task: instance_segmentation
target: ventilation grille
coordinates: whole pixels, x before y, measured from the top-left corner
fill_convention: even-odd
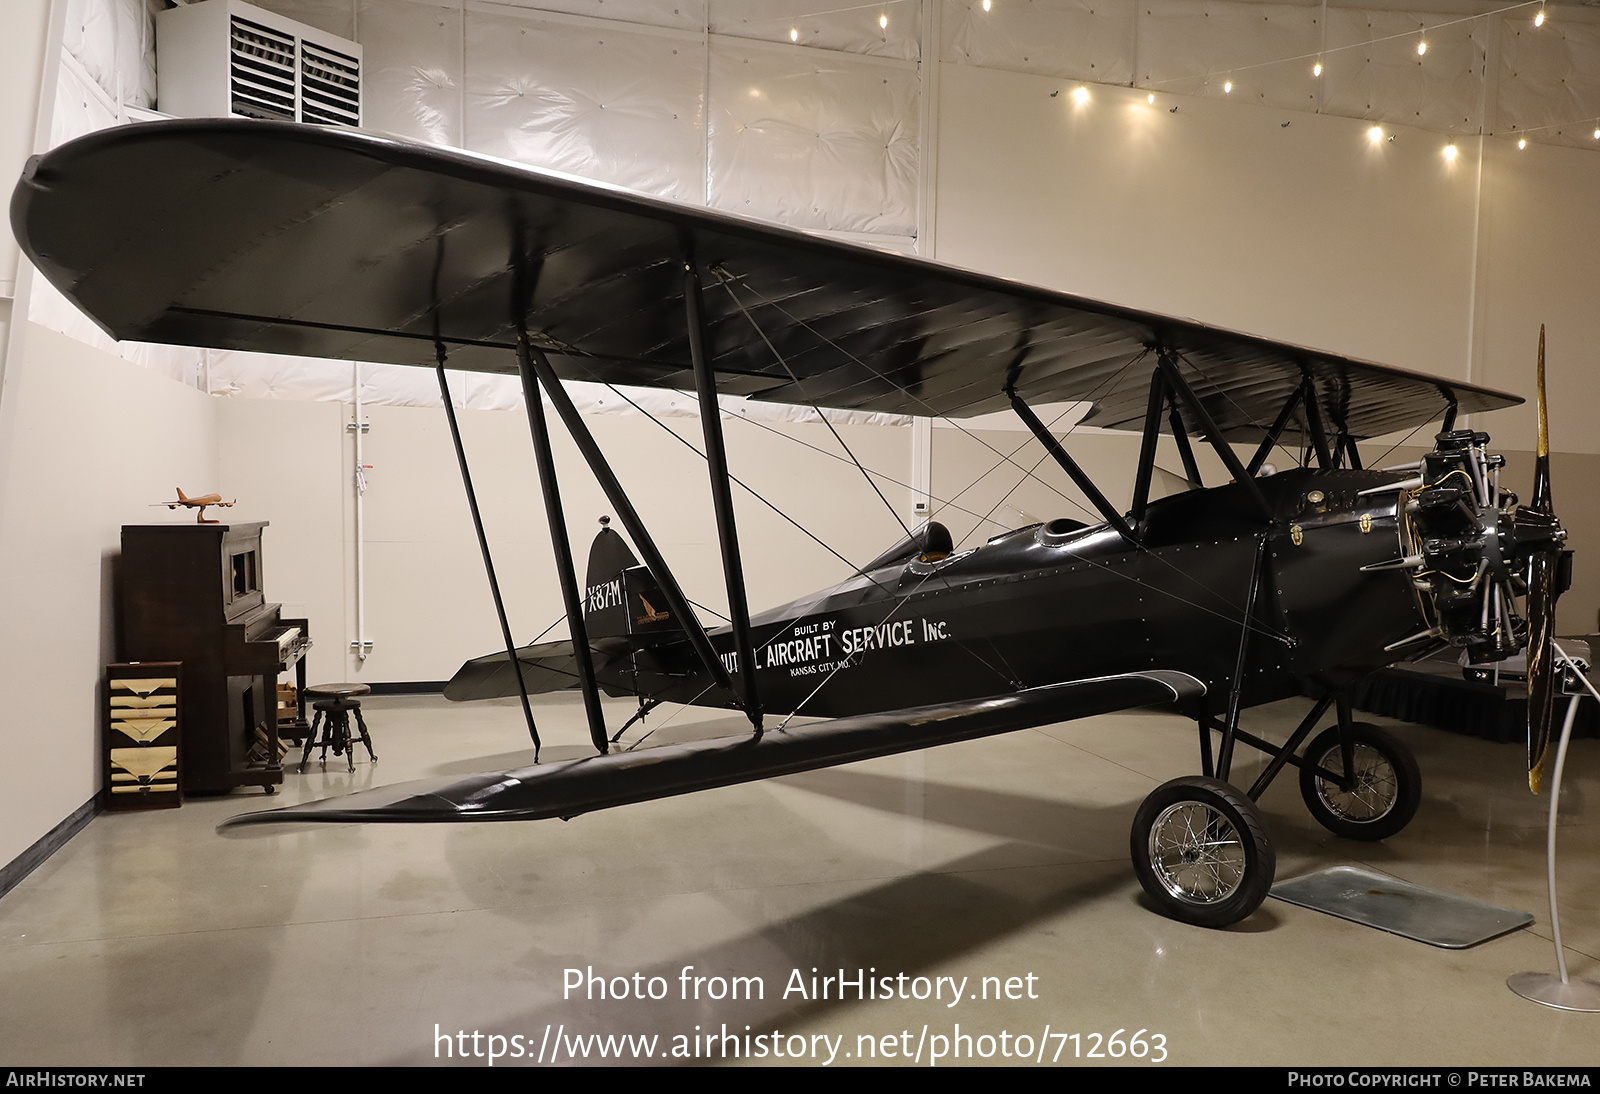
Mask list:
[[[302,84],[302,120],[309,123],[356,126],[360,120],[360,61],[351,56],[302,38],[300,64]]]
[[[233,15],[230,25],[230,91],[231,107],[234,113],[265,119],[296,120],[296,45],[294,37]]]
[[[339,50],[232,14],[230,18],[230,100],[232,112],[250,117],[321,124],[356,126],[360,124],[360,59]]]

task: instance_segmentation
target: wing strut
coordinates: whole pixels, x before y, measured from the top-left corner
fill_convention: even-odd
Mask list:
[[[758,734],[762,728],[762,709],[756,682],[756,666],[749,620],[749,614],[723,438],[715,377],[706,351],[702,291],[691,242],[686,233],[683,242],[683,273],[685,317],[698,398],[708,469],[721,549],[737,661],[734,667],[740,682],[738,692],[747,715]]]
[[[1008,382],[1006,390],[1014,411],[1105,519],[1128,543],[1136,545],[1136,539],[1130,527],[1104,495]]]
[[[1245,487],[1256,507],[1269,522],[1274,518],[1273,510],[1261,493],[1258,486],[1225,439],[1214,420],[1182,376],[1171,354],[1163,350],[1159,355],[1159,369],[1176,397],[1181,399],[1198,423],[1202,433],[1218,455],[1236,482]]]
[[[1333,470],[1334,464],[1321,418],[1321,413],[1315,383],[1308,371],[1303,380],[1302,388],[1305,393],[1304,397],[1307,425],[1310,432],[1319,468],[1323,470]]]
[[[1134,524],[1142,529],[1148,504],[1160,427],[1160,417],[1166,398],[1164,370],[1159,366],[1152,372],[1149,390],[1147,408],[1142,435],[1141,450],[1137,467],[1130,516]]]
[[[602,755],[610,750],[593,667],[582,602],[576,580],[573,559],[557,482],[549,435],[538,384],[530,357],[531,348],[526,331],[518,326],[517,360],[553,547],[592,741]]]
[[[1306,394],[1306,389],[1304,385],[1296,388],[1285,401],[1283,406],[1270,429],[1261,442],[1246,468],[1247,473],[1253,478],[1258,474],[1271,452],[1272,448],[1278,444],[1282,434],[1293,414]]]
[[[538,762],[541,743],[531,710],[521,662],[517,654],[496,575],[459,430],[452,398],[445,376],[446,353],[442,343],[435,342],[437,377],[463,483],[508,657],[514,668],[526,724],[535,748],[535,762]]]
[[[735,691],[730,677],[699,620],[688,603],[676,579],[565,390],[546,355],[536,347],[530,347],[530,355],[537,378],[642,556],[646,565],[658,582],[669,612],[685,632],[692,647],[716,683],[731,694]]]

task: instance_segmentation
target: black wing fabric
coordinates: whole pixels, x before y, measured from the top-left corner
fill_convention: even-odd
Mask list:
[[[1149,369],[1128,364],[1157,345],[1179,356],[1197,393],[1230,440],[1256,440],[1305,378],[1313,381],[1330,431],[1362,439],[1438,420],[1452,403],[1465,414],[1521,402],[1514,396],[1078,297],[466,154],[346,130],[238,119],[159,122],[99,131],[31,160],[12,202],[12,224],[30,258],[58,288],[117,339],[432,366],[435,337],[451,345],[453,368],[513,372],[515,331],[523,323],[565,378],[692,388],[683,303],[685,256],[692,255],[705,291],[709,350],[722,392],[778,401],[927,416],[964,416],[1006,408],[1006,379],[1028,400],[1096,400],[1089,422],[1119,428],[1141,427]]]

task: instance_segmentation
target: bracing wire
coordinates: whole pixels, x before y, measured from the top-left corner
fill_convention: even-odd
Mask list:
[[[799,385],[799,381],[787,361],[778,350],[735,292],[731,278],[719,267],[714,267],[712,271],[717,276],[733,302],[753,328],[794,384]],[[912,536],[912,530],[901,517],[895,506],[890,503],[821,409],[812,403],[807,403],[816,413],[874,492],[883,503],[908,538]]]
[[[1229,610],[1238,613],[1237,618],[1189,600],[1169,590],[1149,585],[1132,575],[1089,559],[1083,561],[1170,597],[1188,605],[1285,643],[1290,640],[1287,636],[1244,617],[1243,606],[1234,604],[1222,594],[1180,570],[1159,556],[1145,552],[1147,556],[1159,559],[1170,568],[1225,604]],[[869,364],[773,300],[764,300],[765,304],[782,314],[798,327],[810,333],[820,341],[910,399],[914,400],[939,416],[927,401]],[[1002,462],[1009,463],[1031,476],[1032,472],[953,419],[947,419],[951,425],[988,450],[1001,457]],[[1079,504],[1046,479],[1036,478],[1038,482],[1050,489],[1069,504]]]

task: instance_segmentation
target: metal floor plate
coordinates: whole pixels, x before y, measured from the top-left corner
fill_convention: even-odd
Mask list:
[[[1352,866],[1331,867],[1275,885],[1269,893],[1275,898],[1439,947],[1464,949],[1532,924],[1532,914],[1509,910],[1423,887]]]

